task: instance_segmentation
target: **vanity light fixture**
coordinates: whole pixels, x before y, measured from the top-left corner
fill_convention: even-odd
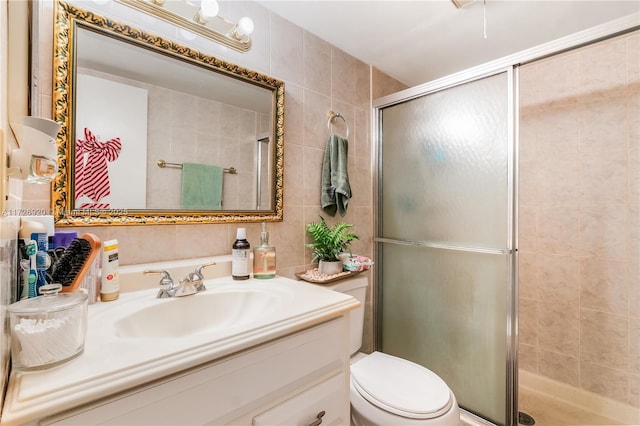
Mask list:
[[[254,29],[253,21],[247,17],[241,18],[237,24],[218,16],[219,5],[216,0],[114,0],[120,3],[168,22],[196,34],[226,46],[240,52],[247,52],[251,47],[251,35]]]

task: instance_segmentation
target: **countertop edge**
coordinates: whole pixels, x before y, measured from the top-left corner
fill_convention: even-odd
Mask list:
[[[138,363],[130,368],[125,368],[112,375],[94,380],[79,381],[74,385],[52,390],[45,395],[20,402],[20,388],[26,375],[31,375],[39,373],[28,373],[12,372],[10,376],[0,424],[5,425],[23,424],[69,410],[162,378],[250,348],[339,317],[361,305],[356,299],[341,301],[253,330],[241,334],[222,345],[215,343],[194,348],[162,362],[152,362],[143,367]]]

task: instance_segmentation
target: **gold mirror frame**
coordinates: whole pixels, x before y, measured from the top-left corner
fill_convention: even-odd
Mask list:
[[[57,139],[58,161],[59,171],[52,185],[51,205],[56,224],[60,226],[92,226],[218,223],[283,221],[284,143],[284,82],[265,75],[230,63],[162,38],[114,21],[58,0],[55,9],[53,74],[54,81],[53,98],[54,120],[62,125]],[[74,158],[73,146],[74,122],[74,97],[72,92],[74,85],[75,61],[74,29],[77,24],[89,29],[211,70],[253,84],[272,90],[274,94],[274,125],[275,155],[273,181],[273,210],[263,211],[216,211],[134,210],[130,211],[89,209],[72,209],[72,201],[69,192],[73,187],[70,159]]]

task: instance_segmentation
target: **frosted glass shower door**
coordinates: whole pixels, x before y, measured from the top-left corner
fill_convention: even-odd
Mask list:
[[[513,295],[513,142],[511,121],[511,70],[495,75],[434,92],[378,110],[379,148],[377,267],[378,299],[378,347],[384,352],[402,357],[423,365],[440,375],[451,388],[463,408],[497,424],[509,424],[513,409],[508,396],[512,381],[514,340],[511,310]]]

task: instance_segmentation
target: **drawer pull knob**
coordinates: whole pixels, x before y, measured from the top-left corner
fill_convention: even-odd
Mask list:
[[[308,425],[310,426],[319,426],[322,422],[322,417],[326,414],[324,410],[317,414],[316,418],[313,422]]]

